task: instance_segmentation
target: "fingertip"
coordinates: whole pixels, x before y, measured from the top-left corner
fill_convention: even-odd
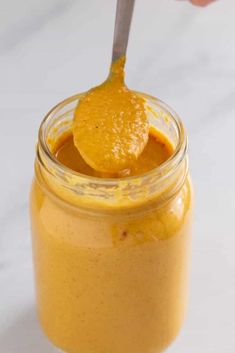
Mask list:
[[[191,3],[197,6],[204,7],[208,5],[214,1],[216,0],[190,0]]]

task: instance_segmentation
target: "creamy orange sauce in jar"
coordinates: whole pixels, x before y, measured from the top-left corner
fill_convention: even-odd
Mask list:
[[[187,286],[192,204],[192,193],[187,171],[186,138],[183,127],[176,117],[160,102],[149,96],[144,96],[148,105],[151,124],[149,139],[145,149],[134,164],[119,174],[106,175],[94,170],[86,164],[73,144],[71,132],[71,121],[78,96],[62,103],[51,112],[41,125],[35,168],[35,178],[32,186],[31,199],[31,218],[35,271],[38,315],[43,328],[50,340],[59,348],[68,353],[160,353],[173,341],[179,331],[184,317],[187,300]]]

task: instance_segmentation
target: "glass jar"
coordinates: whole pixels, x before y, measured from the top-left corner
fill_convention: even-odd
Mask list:
[[[45,333],[56,346],[68,353],[158,353],[163,351],[175,338],[182,324],[187,300],[187,288],[192,202],[192,191],[188,174],[187,141],[183,125],[175,113],[162,102],[150,96],[142,94],[146,101],[150,123],[167,136],[174,147],[174,155],[158,168],[142,175],[117,179],[104,179],[86,176],[73,171],[58,162],[52,152],[52,142],[71,128],[74,110],[81,96],[79,95],[69,98],[52,109],[42,122],[39,132],[35,164],[35,177],[33,181],[31,193],[31,220],[38,314]]]

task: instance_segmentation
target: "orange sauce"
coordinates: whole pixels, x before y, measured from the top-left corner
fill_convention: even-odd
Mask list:
[[[150,131],[149,138],[144,150],[137,160],[128,168],[119,173],[107,174],[109,173],[103,173],[93,169],[85,162],[78,150],[74,145],[73,136],[71,132],[69,132],[63,135],[57,140],[55,145],[53,151],[58,161],[67,167],[75,171],[89,176],[102,177],[119,177],[134,176],[142,174],[147,172],[159,166],[164,162],[171,156],[173,152],[173,148],[169,140],[162,134],[158,131],[151,129]]]

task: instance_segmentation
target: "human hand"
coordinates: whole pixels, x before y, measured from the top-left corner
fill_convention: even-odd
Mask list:
[[[198,6],[205,6],[213,2],[214,1],[216,0],[190,0],[191,3]]]

